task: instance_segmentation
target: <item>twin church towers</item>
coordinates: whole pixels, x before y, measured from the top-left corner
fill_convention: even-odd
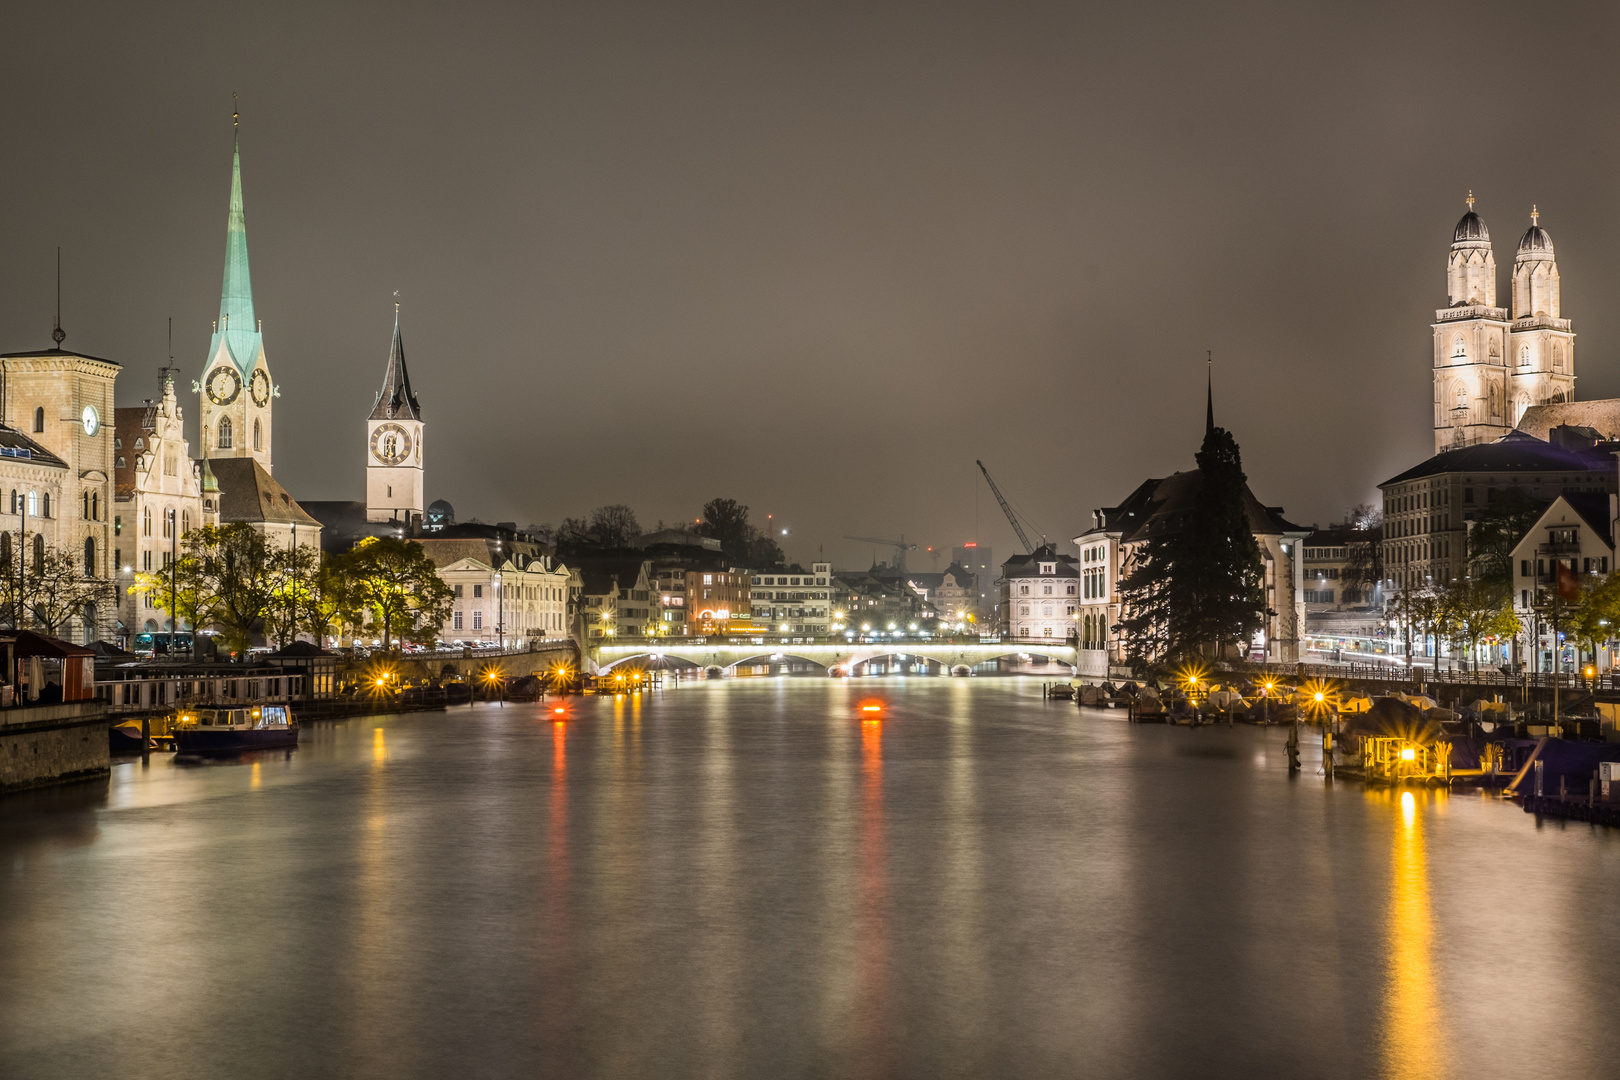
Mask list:
[[[1561,317],[1559,276],[1550,235],[1539,226],[1539,214],[1532,207],[1530,227],[1519,240],[1511,278],[1511,311],[1498,305],[1496,263],[1488,231],[1469,192],[1466,212],[1455,228],[1447,266],[1449,306],[1436,312],[1433,365],[1435,453],[1497,439],[1512,430],[1529,407],[1574,401],[1574,337],[1569,320]]]
[[[266,358],[261,325],[254,313],[246,234],[238,136],[233,154],[226,255],[220,309],[202,379],[194,387],[200,395],[200,439],[205,458],[252,458],[268,473],[272,471],[272,412],[279,390],[272,381]],[[396,303],[394,332],[381,391],[367,420],[367,474],[366,513],[368,522],[420,522],[423,511],[423,426],[419,404],[409,382]]]

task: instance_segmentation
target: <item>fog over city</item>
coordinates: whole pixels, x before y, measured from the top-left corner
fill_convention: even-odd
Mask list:
[[[1203,428],[1205,352],[1213,349],[1217,418],[1236,435],[1255,494],[1297,522],[1327,524],[1429,450],[1432,323],[1452,230],[1472,189],[1505,265],[1534,203],[1557,246],[1565,313],[1580,334],[1580,398],[1620,396],[1616,174],[1615,7],[1425,6],[951,4],[776,8],[747,4],[416,5],[352,8],[294,2],[268,6],[17,5],[6,16],[0,239],[0,337],[10,352],[49,344],[60,246],[65,347],[121,362],[120,404],[158,396],[169,316],[184,385],[201,376],[218,299],[230,164],[232,92],[240,95],[243,184],[257,307],[278,386],[276,477],[302,501],[361,498],[365,424],[388,353],[396,289],[429,449],[426,495],[486,521],[555,522],[607,502],[633,505],[643,525],[693,518],[707,498],[733,497],[788,528],[787,556],[861,565],[874,553],[845,534],[1017,547],[973,462],[981,457],[1042,532],[1064,542],[1143,478],[1190,467]]]

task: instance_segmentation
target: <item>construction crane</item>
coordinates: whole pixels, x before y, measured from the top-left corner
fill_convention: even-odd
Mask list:
[[[906,573],[906,563],[905,552],[917,549],[918,544],[905,541],[903,535],[899,541],[882,538],[851,536],[845,536],[844,539],[892,547],[897,548],[897,553],[892,564],[899,573]]]
[[[981,460],[975,460],[1018,538],[1024,546],[1027,554],[1033,554],[1034,549],[1013,511],[999,488],[991,477]]]

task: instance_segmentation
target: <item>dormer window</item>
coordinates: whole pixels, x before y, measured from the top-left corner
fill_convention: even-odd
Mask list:
[[[1040,573],[1044,575],[1056,574],[1056,563],[1040,563]]]

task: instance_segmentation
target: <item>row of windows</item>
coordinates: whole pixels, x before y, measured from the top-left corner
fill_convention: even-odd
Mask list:
[[[1054,585],[1049,583],[1041,585],[1041,595],[1054,595]],[[1030,595],[1030,590],[1031,586],[1025,585],[1019,586],[1019,595]],[[1066,586],[1066,595],[1076,595],[1076,587],[1073,583]]]
[[[1454,338],[1452,356],[1453,360],[1466,360],[1468,355],[1467,347],[1463,336],[1459,334]],[[1565,356],[1562,344],[1555,343],[1552,350],[1553,362],[1553,369],[1561,371],[1564,367]],[[1518,367],[1532,367],[1532,353],[1529,345],[1521,345],[1518,357]],[[1493,359],[1499,358],[1497,342],[1493,339],[1489,346],[1489,356]]]
[[[1041,617],[1050,618],[1055,616],[1054,606],[1050,604],[1042,605],[1041,612]],[[1031,616],[1031,605],[1024,604],[1019,606],[1019,615],[1025,617]],[[1067,605],[1066,614],[1072,617],[1076,612],[1076,608],[1074,604]]]
[[[32,550],[32,573],[44,574],[45,537],[40,533],[35,533],[30,542]],[[96,543],[94,538],[86,538],[83,547],[83,566],[85,575],[92,577],[97,575]],[[0,533],[0,567],[10,566],[14,556],[13,542],[10,533]]]

